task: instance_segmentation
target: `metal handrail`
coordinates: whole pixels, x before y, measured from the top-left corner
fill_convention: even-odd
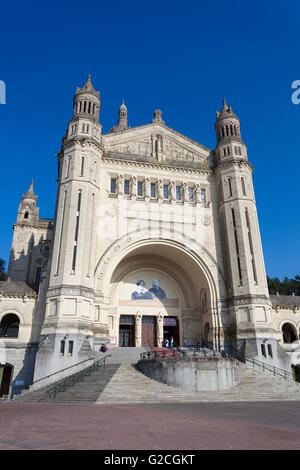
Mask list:
[[[111,357],[111,355],[108,355],[95,362],[90,366],[72,375],[61,381],[46,392],[49,398],[56,398],[57,393],[66,391],[65,390],[69,387],[74,385],[78,382],[84,377],[91,374],[93,371],[98,370],[102,367],[105,367],[105,362],[107,358]]]
[[[291,380],[297,383],[298,385],[298,383],[295,379],[293,373],[264,362],[250,356],[245,355],[242,361],[244,363],[248,362],[252,363],[253,368],[254,367],[256,366],[264,371],[272,372],[274,376],[277,376],[282,377],[286,380]],[[231,346],[232,353],[225,353],[240,360],[241,360],[239,356],[240,356],[240,352],[234,348],[232,347]]]
[[[178,357],[178,353],[179,354],[185,357],[191,357],[191,354],[189,354],[190,351],[195,358],[198,353],[202,353],[205,359],[215,359],[220,358],[221,354],[214,350],[212,351],[206,348],[194,347],[190,347],[186,350],[179,347],[175,348],[167,350],[169,351],[164,350],[160,351],[159,350],[153,351],[154,350],[149,350],[140,354],[140,359],[142,360],[146,359],[169,358],[173,358]]]
[[[57,374],[69,369],[70,369],[86,362],[90,361],[94,359],[94,356],[85,360],[67,367],[67,368],[62,369],[53,373],[43,377],[35,381],[34,381],[32,385],[34,385],[40,381],[48,378],[54,375],[58,375]]]
[[[260,368],[269,372],[272,372],[274,376],[276,375],[282,377],[286,379],[291,379],[295,382],[294,377],[292,373],[285,370],[269,364],[265,363],[262,361],[253,358],[248,356],[245,356],[245,360],[247,363],[247,361],[252,363],[253,367],[256,365]]]
[[[177,357],[177,355],[178,351],[174,348],[175,349],[170,349],[167,355],[167,351],[163,350],[164,351],[155,351],[149,350],[140,354],[140,358],[141,360],[146,359],[151,359],[164,358]]]

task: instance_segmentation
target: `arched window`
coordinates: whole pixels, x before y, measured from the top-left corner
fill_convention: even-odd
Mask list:
[[[0,337],[16,338],[18,337],[19,327],[20,321],[17,315],[13,314],[6,314],[2,319],[0,325]]]
[[[244,179],[245,178],[241,177],[241,181],[242,191],[243,196],[246,196],[246,192]]]
[[[292,342],[297,340],[296,332],[294,328],[291,324],[287,323],[285,323],[282,327],[283,342],[286,343],[292,343]]]
[[[229,197],[233,196],[232,195],[232,189],[231,178],[228,178],[228,182],[229,192]]]
[[[27,210],[24,215],[24,219],[28,219],[29,214]]]
[[[94,161],[93,168],[93,180],[96,181],[97,177],[97,161]]]
[[[85,158],[83,156],[81,159],[81,165],[80,176],[83,176],[84,174],[84,166],[85,160],[84,162]]]

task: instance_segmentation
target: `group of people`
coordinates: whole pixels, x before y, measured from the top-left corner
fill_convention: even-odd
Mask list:
[[[174,339],[172,336],[169,342],[168,338],[167,340],[166,338],[163,342],[163,345],[164,347],[172,349],[174,346]]]

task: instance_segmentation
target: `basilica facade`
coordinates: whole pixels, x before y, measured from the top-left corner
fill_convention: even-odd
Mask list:
[[[217,112],[215,126],[217,142],[215,149],[210,149],[170,128],[164,121],[160,110],[155,110],[151,123],[131,128],[128,124],[128,112],[124,103],[120,106],[118,123],[103,136],[100,115],[101,101],[99,92],[95,91],[89,75],[87,83],[76,91],[73,102],[73,113],[57,157],[58,167],[57,199],[54,220],[40,218],[33,181],[21,200],[15,225],[7,281],[0,283],[0,370],[2,394],[7,393],[8,382],[15,392],[47,377],[55,377],[60,372],[92,359],[103,342],[110,347],[159,347],[172,338],[175,345],[188,346],[204,345],[217,350],[238,351],[288,370],[300,361],[296,349],[290,345],[299,338],[300,304],[298,297],[269,296],[252,177],[253,168],[248,158],[246,146],[241,136],[240,121],[224,99],[221,111]]]

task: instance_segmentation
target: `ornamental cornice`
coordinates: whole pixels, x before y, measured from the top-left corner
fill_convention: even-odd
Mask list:
[[[229,298],[228,303],[230,307],[235,306],[240,306],[252,304],[267,305],[271,306],[271,302],[269,298],[269,297],[262,295],[249,295],[247,296],[241,296],[233,297]]]
[[[103,147],[102,143],[98,142],[92,137],[86,138],[74,138],[73,139],[64,141],[62,145],[62,150],[65,150],[74,146],[75,145],[79,145],[84,148],[85,147],[92,147],[102,152],[103,151]],[[60,151],[57,155],[59,157],[61,153]]]
[[[150,169],[166,171],[167,172],[183,174],[188,175],[212,175],[214,171],[207,169],[192,169],[177,167],[170,166],[161,164],[153,164],[145,162],[133,161],[127,161],[120,159],[110,159],[103,157],[103,167],[107,169],[112,166],[117,167],[120,169],[125,169],[129,167],[132,168],[134,167]]]
[[[245,166],[249,168],[250,168],[251,172],[255,171],[251,163],[247,160],[242,159],[238,160],[233,160],[232,158],[232,160],[224,162],[218,162],[214,170],[215,171],[218,169],[220,169],[228,167],[236,166],[241,168],[241,167]]]
[[[26,299],[37,299],[38,295],[36,293],[34,294],[26,293],[25,295],[21,293],[20,294],[14,293],[16,294],[10,293],[1,293],[0,291],[0,301],[2,300],[14,298],[23,299],[23,301],[26,301]]]
[[[53,230],[54,226],[54,221],[50,222],[50,220],[48,223],[44,225],[22,224],[17,223],[13,224],[13,228],[15,229],[16,227],[18,230],[27,231],[27,230],[31,232],[33,228],[35,231],[42,231],[49,230]]]

